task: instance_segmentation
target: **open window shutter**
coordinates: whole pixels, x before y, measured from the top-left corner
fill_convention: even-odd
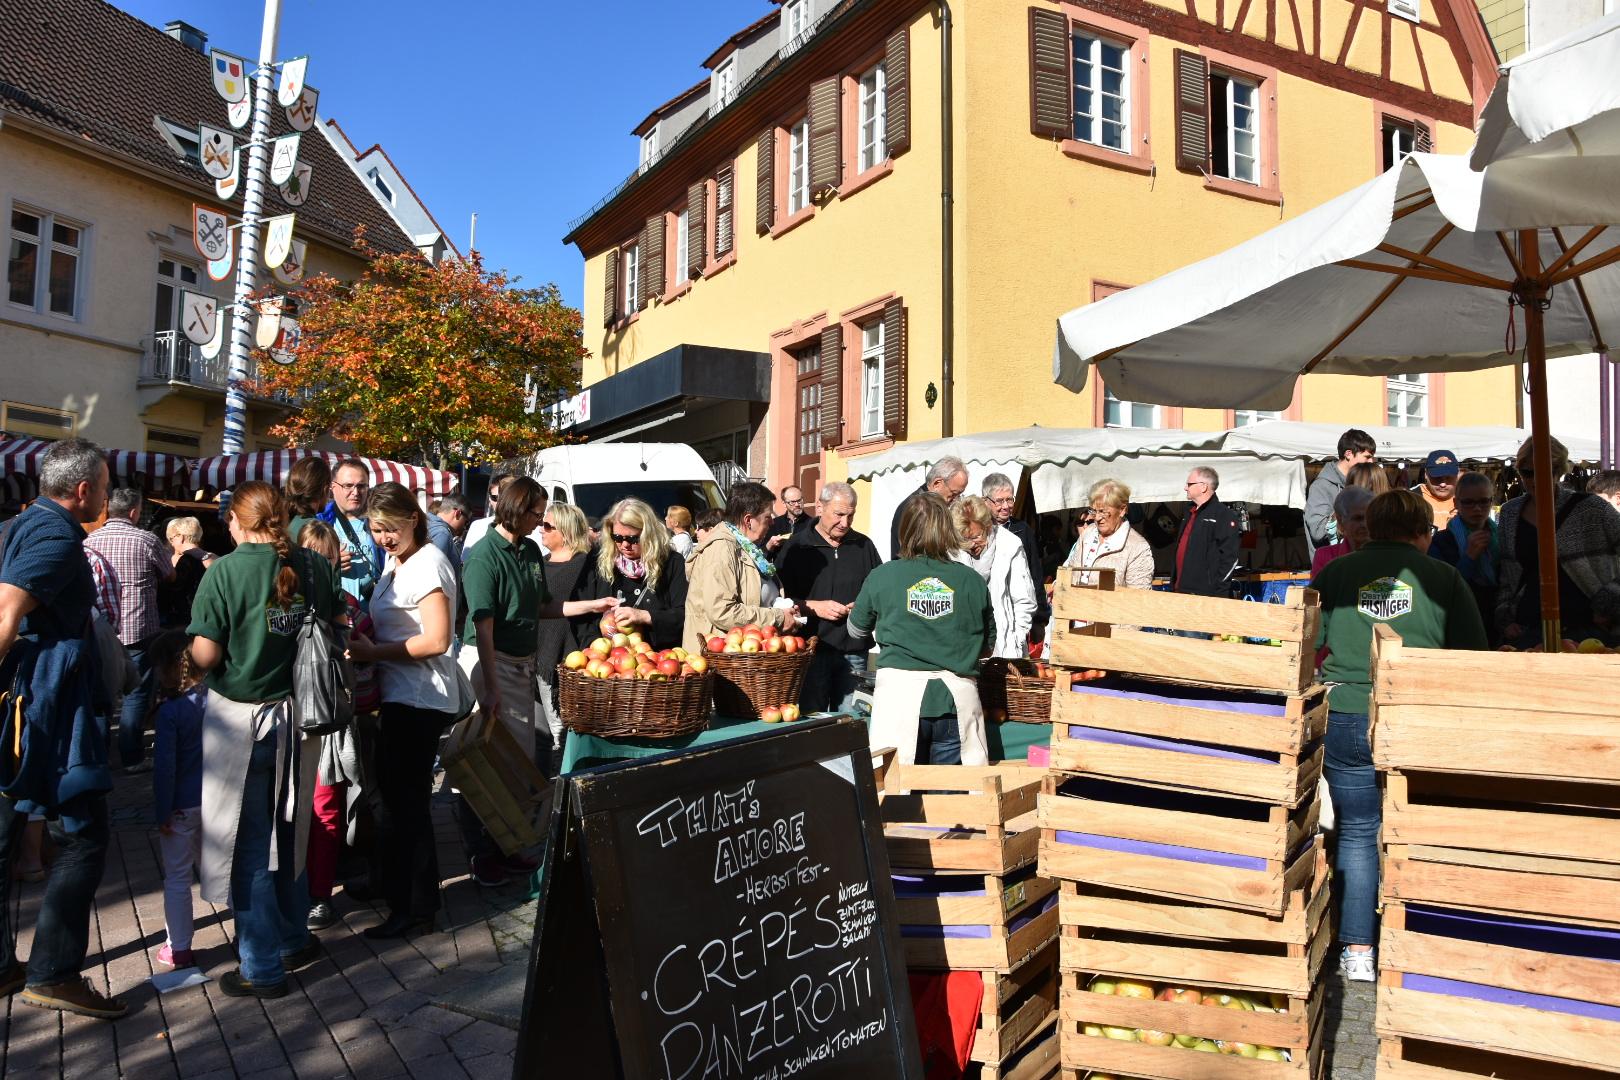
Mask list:
[[[618,274],[620,258],[620,249],[614,248],[608,254],[605,262],[604,275],[604,327],[612,327],[620,318],[619,302],[619,285]]]
[[[1426,124],[1414,120],[1414,131],[1413,148],[1414,152],[1433,153],[1433,140],[1431,128]]]
[[[689,186],[687,199],[688,233],[688,276],[694,279],[700,277],[707,261],[706,238],[706,183],[701,181]]]
[[[841,181],[840,154],[840,81],[838,77],[831,77],[811,84],[809,98],[809,185],[812,196],[837,187]]]
[[[824,449],[831,449],[842,444],[842,363],[843,357],[841,324],[836,323],[823,328],[820,340],[820,402],[821,444]]]
[[[775,129],[768,126],[758,137],[756,147],[756,232],[761,235],[768,233],[775,224],[774,182]]]
[[[1030,13],[1031,106],[1031,129],[1034,134],[1056,139],[1069,137],[1073,129],[1072,87],[1070,67],[1070,42],[1068,17],[1061,12],[1047,8],[1031,8]]]
[[[732,251],[734,222],[733,203],[733,169],[728,165],[716,175],[716,212],[715,235],[715,255],[718,259]]]
[[[665,218],[663,214],[657,214],[647,220],[643,233],[641,248],[640,288],[643,308],[656,298],[661,298],[666,289],[665,240]]]
[[[900,298],[886,302],[883,312],[884,336],[883,407],[883,422],[886,433],[893,439],[902,440],[906,438],[907,422],[907,354],[906,313]]]
[[[1210,150],[1209,127],[1209,62],[1202,54],[1179,49],[1175,51],[1176,115],[1175,148],[1176,168],[1196,172],[1207,172]]]
[[[890,157],[896,156],[910,148],[909,79],[909,27],[901,26],[887,40],[884,64],[886,110],[885,127],[887,150]]]

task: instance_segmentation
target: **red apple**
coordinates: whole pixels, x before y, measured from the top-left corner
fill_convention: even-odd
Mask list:
[[[760,719],[766,723],[781,723],[783,719],[782,711],[778,708],[769,708],[761,712]]]
[[[1123,997],[1149,1000],[1154,997],[1155,991],[1151,984],[1129,980],[1120,980],[1115,984],[1114,995]]]
[[[717,635],[709,638],[706,643],[706,648],[712,652],[719,652],[723,651],[727,643],[727,637]]]
[[[757,637],[749,636],[745,636],[739,648],[741,652],[753,654],[761,652],[761,646],[760,641]]]
[[[728,641],[721,651],[726,654],[738,654],[744,651],[740,643],[733,643]]]
[[[1174,1041],[1174,1034],[1167,1032],[1150,1029],[1138,1029],[1138,1040],[1145,1044],[1155,1046],[1170,1046]]]
[[[782,706],[781,710],[784,722],[792,722],[798,720],[801,716],[799,705],[790,703]]]
[[[782,652],[783,648],[783,644],[780,638],[772,637],[764,640],[763,645],[763,651],[770,654],[777,654]]]
[[[1197,1005],[1202,1002],[1202,994],[1194,989],[1178,987],[1166,987],[1158,996],[1159,1000],[1178,1004]]]
[[[681,663],[673,658],[666,658],[659,661],[657,665],[657,670],[667,676],[674,676],[680,673]]]
[[[739,629],[734,628],[725,635],[725,640],[727,644],[737,645],[741,644],[745,635],[743,631]]]
[[[792,654],[798,652],[800,649],[797,638],[793,636],[785,636],[780,639],[782,646],[783,653]]]
[[[613,663],[615,671],[622,675],[627,674],[633,674],[637,666],[635,660],[629,656],[625,655],[615,659]]]

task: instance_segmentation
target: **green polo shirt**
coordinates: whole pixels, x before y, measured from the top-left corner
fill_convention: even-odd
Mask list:
[[[1406,542],[1374,541],[1325,565],[1310,584],[1320,593],[1322,619],[1317,645],[1326,645],[1330,651],[1319,672],[1322,683],[1330,684],[1330,708],[1340,712],[1367,714],[1371,691],[1370,656],[1374,627],[1383,622],[1398,632],[1407,646],[1429,649],[1486,649],[1487,643],[1482,618],[1470,588],[1454,567],[1422,553]]]
[[[214,562],[202,578],[192,605],[192,617],[187,633],[214,641],[223,648],[222,660],[207,674],[206,685],[228,699],[246,703],[278,701],[290,696],[297,635],[308,608],[302,585],[291,606],[283,609],[274,603],[275,581],[281,564],[273,545],[247,542]],[[317,613],[328,619],[346,611],[338,581],[329,563],[300,548],[292,548],[291,557],[295,570],[302,559],[312,582]]]
[[[493,618],[493,645],[497,651],[514,656],[529,656],[537,650],[539,623],[538,610],[551,601],[544,574],[544,563],[538,545],[525,536],[515,543],[506,539],[498,528],[491,528],[473,549],[462,569],[462,590],[467,606],[467,616],[460,640],[464,647],[477,647],[475,623],[481,618]]]
[[[975,570],[960,563],[921,558],[890,562],[875,569],[867,576],[848,619],[850,628],[874,637],[881,648],[876,666],[922,671],[943,670],[964,676],[976,675],[978,661],[993,641],[995,624],[987,587]]]

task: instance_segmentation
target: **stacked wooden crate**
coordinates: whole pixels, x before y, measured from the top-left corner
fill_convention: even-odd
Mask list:
[[[1064,1077],[1083,1078],[1090,1072],[1171,1080],[1299,1080],[1321,1076],[1324,1036],[1319,980],[1332,940],[1327,865],[1317,827],[1327,703],[1325,689],[1314,684],[1314,643],[1320,619],[1316,594],[1294,588],[1281,605],[1114,588],[1110,572],[1063,571],[1054,598],[1054,661],[1075,675],[1054,693],[1050,774],[1039,801],[1039,873],[1060,881],[1060,1043]]]
[[[1382,898],[1377,1028],[1381,1043],[1377,1075],[1386,1080],[1435,1080],[1486,1076],[1546,1080],[1620,1074],[1620,656],[1477,653],[1406,648],[1391,629],[1379,628],[1374,640],[1372,726],[1374,762],[1385,777]]]
[[[1057,962],[1055,885],[1036,876],[1037,831],[1033,814],[1044,771],[1016,765],[982,767],[913,765],[889,767],[884,774],[882,812],[907,968],[914,972],[975,971],[983,981],[982,1005],[971,1057],[982,1080],[1033,1080],[1050,1075],[1056,1063]]]

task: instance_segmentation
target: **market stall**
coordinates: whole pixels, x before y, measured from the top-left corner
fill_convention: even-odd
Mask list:
[[[112,486],[139,486],[153,495],[183,490],[189,475],[187,459],[173,454],[108,449],[106,453]],[[12,480],[7,492],[30,497],[36,489],[41,460],[55,441],[26,437],[8,438],[0,437],[0,476]]]
[[[345,459],[345,455],[304,448],[289,449],[202,458],[191,464],[192,483],[196,487],[216,491],[229,489],[245,481],[261,480],[279,487],[295,462],[303,458],[317,455],[333,466]],[[360,458],[369,471],[371,484],[393,481],[429,498],[440,497],[455,490],[460,481],[455,473],[376,458]]]

